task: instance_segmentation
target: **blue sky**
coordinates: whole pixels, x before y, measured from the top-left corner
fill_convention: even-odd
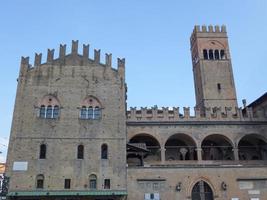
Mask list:
[[[94,48],[101,49],[101,58],[104,63],[104,53],[113,53],[113,65],[116,66],[116,57],[126,57],[126,72],[128,88],[128,106],[178,106],[182,107],[187,106],[194,107],[195,101],[192,68],[191,62],[189,40],[194,25],[225,24],[227,28],[239,106],[243,97],[250,103],[266,91],[267,81],[267,66],[265,60],[267,56],[267,0],[207,0],[203,1],[195,0],[166,0],[162,1],[148,0],[71,0],[11,0],[0,2],[0,52],[2,75],[0,81],[1,103],[2,107],[0,137],[0,162],[4,161],[6,153],[6,146],[10,132],[19,66],[21,56],[30,56],[30,62],[33,62],[34,52],[43,53],[43,61],[46,57],[47,48],[55,48],[55,54],[57,58],[59,44],[67,44],[67,50],[70,50],[71,40],[79,40],[80,50],[83,43],[90,44],[90,56],[92,57]]]

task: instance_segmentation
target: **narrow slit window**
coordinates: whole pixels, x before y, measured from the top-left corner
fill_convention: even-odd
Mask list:
[[[101,159],[107,159],[108,157],[108,146],[105,144],[104,143],[101,147]]]
[[[79,145],[77,149],[77,158],[79,159],[83,159],[84,157],[84,146],[83,145]]]
[[[206,61],[208,58],[208,53],[206,49],[204,49],[203,52],[203,56]]]
[[[221,49],[220,54],[221,59],[225,59],[225,52],[226,51],[222,50]]]
[[[221,84],[219,82],[217,85],[217,89],[220,90],[221,90]]]
[[[87,109],[84,105],[81,109],[81,119],[87,119]]]
[[[45,144],[41,144],[40,147],[40,151],[39,158],[41,159],[45,159],[46,157],[46,145]]]
[[[50,105],[47,107],[46,118],[52,118],[52,112],[53,114],[52,110],[53,110],[51,105]]]
[[[101,113],[101,111],[99,107],[95,107],[94,112],[94,119],[100,119]]]
[[[45,118],[46,116],[45,117],[46,111],[46,109],[44,105],[43,104],[40,108],[40,118]]]
[[[89,107],[88,110],[88,119],[94,119],[94,114],[93,107]]]
[[[55,105],[57,106],[54,106],[53,113],[53,118],[58,118],[59,116],[59,106]]]
[[[211,48],[209,51],[209,59],[212,60],[214,59],[213,50]]]
[[[216,49],[214,52],[215,60],[219,60],[220,58],[219,54],[219,50]]]

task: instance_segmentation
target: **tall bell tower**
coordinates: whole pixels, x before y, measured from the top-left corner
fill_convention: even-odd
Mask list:
[[[223,108],[228,107],[237,107],[237,102],[236,93],[233,74],[230,54],[229,50],[228,39],[225,26],[220,27],[218,26],[208,26],[208,28],[205,26],[195,26],[190,40],[191,44],[191,51],[193,67],[195,89],[196,103],[196,107],[200,108],[211,107],[219,107]]]

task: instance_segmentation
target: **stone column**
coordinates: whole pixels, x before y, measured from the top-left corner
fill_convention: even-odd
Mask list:
[[[234,160],[239,160],[239,152],[238,148],[233,148],[234,156]]]
[[[200,147],[198,148],[196,148],[197,153],[197,157],[198,161],[201,161],[202,159],[202,148]]]
[[[166,149],[163,147],[160,149],[161,153],[161,163],[165,163],[165,153]]]

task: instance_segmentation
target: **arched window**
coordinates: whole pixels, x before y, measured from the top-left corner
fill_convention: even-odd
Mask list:
[[[220,58],[222,59],[226,59],[225,55],[225,51],[224,50],[220,50]]]
[[[77,159],[83,159],[84,157],[84,146],[82,145],[78,145],[77,152]]]
[[[36,188],[39,189],[43,189],[44,187],[44,175],[40,174],[36,176]]]
[[[204,49],[203,52],[203,56],[206,61],[208,58],[208,53],[206,49]]]
[[[46,113],[46,109],[44,105],[43,104],[40,108],[40,116],[41,118],[45,118]]]
[[[91,174],[89,177],[89,188],[92,189],[97,189],[97,176],[95,174]]]
[[[209,59],[212,60],[214,59],[213,50],[211,48],[209,51]]]
[[[81,119],[87,119],[87,110],[86,106],[82,106],[81,111],[81,116],[80,114]]]
[[[46,145],[45,144],[41,144],[40,146],[40,150],[39,157],[41,159],[45,159],[46,157]]]
[[[88,119],[94,119],[94,110],[92,106],[91,105],[88,109]]]
[[[59,106],[57,105],[54,106],[53,114],[53,118],[58,118],[59,116]]]
[[[201,180],[202,181],[197,182],[194,186],[192,190],[192,194],[191,198],[194,200],[213,200],[214,198],[213,199],[213,194],[212,190],[209,185],[205,182]]]
[[[214,52],[215,60],[219,60],[220,59],[219,50],[216,49]]]
[[[108,148],[107,144],[103,144],[101,147],[101,159],[108,159]]]
[[[101,115],[101,111],[99,107],[97,105],[94,109],[94,117],[95,119],[99,119]]]
[[[40,106],[39,112],[39,116],[40,118],[55,119],[59,117],[60,112],[60,108],[58,100],[55,97],[51,95],[47,95],[41,100],[39,104]]]
[[[52,118],[52,110],[53,110],[51,105],[50,104],[47,108],[46,114],[46,118]]]
[[[82,102],[82,106],[80,110],[80,119],[88,119],[93,120],[102,118],[101,117],[101,106],[99,101],[95,98],[91,96],[87,98]]]

